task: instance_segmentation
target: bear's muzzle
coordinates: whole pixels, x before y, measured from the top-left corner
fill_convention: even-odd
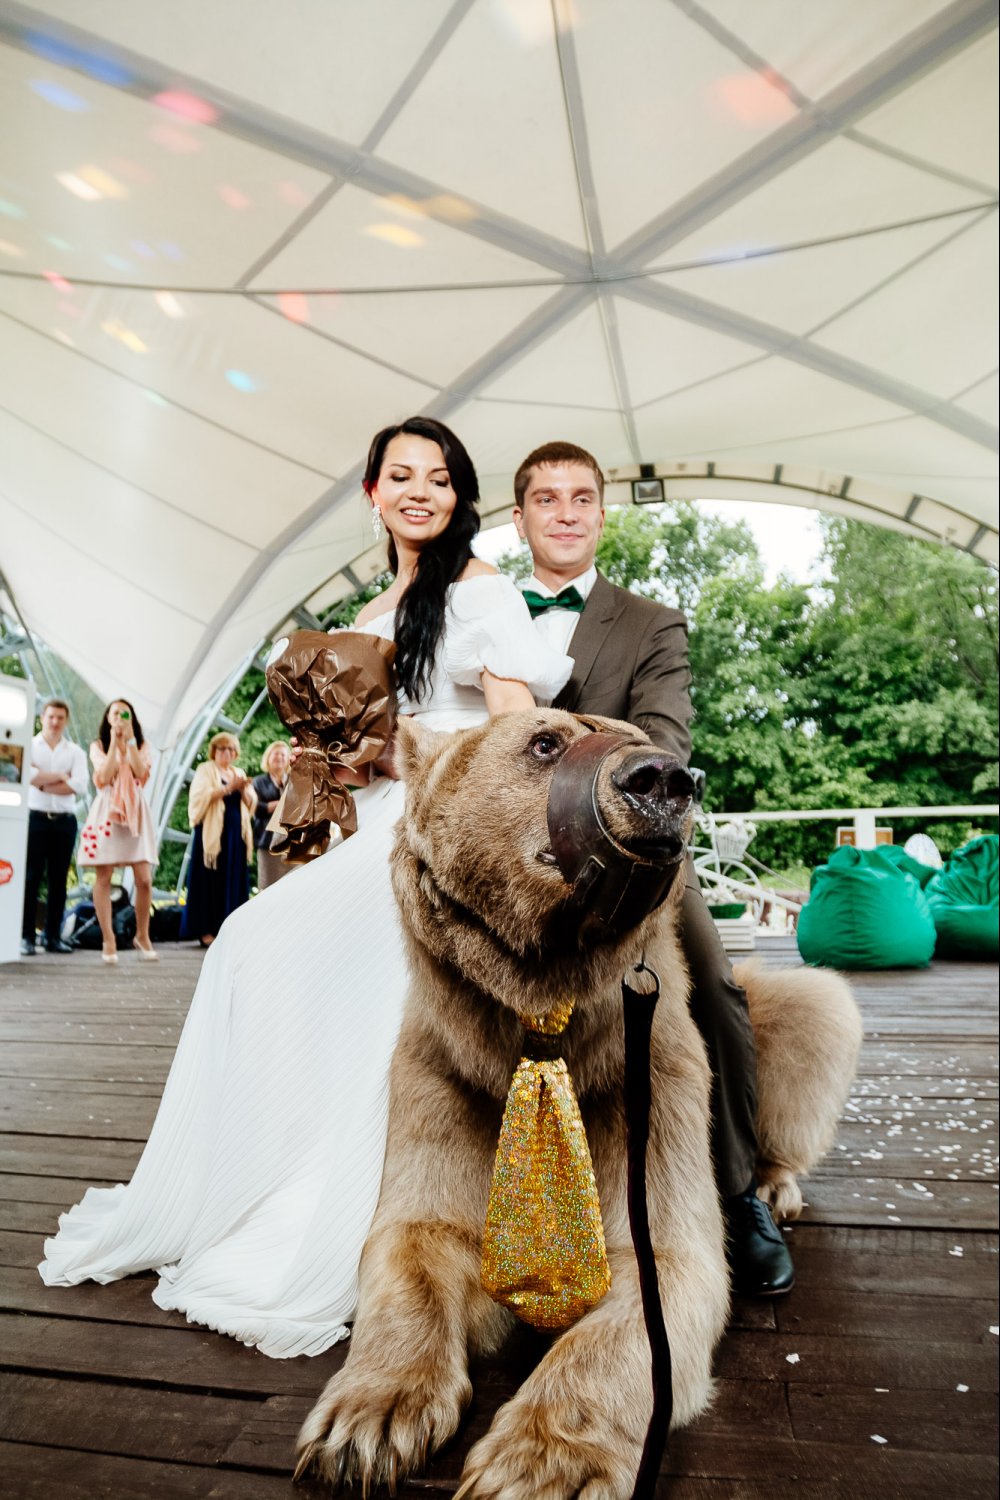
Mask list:
[[[548,797],[547,816],[553,855],[564,880],[573,887],[574,905],[582,916],[616,932],[635,926],[664,901],[684,856],[695,791],[695,780],[679,760],[639,740],[623,734],[593,733],[571,743],[555,769]]]

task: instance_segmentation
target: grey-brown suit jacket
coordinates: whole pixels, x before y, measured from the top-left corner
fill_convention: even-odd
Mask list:
[[[688,763],[690,755],[690,679],[686,617],[681,612],[627,592],[598,574],[567,650],[576,663],[569,681],[553,705],[571,711],[606,716],[634,723],[649,735],[654,744]]]

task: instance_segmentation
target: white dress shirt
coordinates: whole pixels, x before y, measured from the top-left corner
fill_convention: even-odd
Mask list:
[[[547,645],[564,655],[571,655],[570,644],[580,618],[579,612],[562,608],[551,608],[536,617],[533,622],[535,627]],[[578,577],[561,584],[559,589],[554,590],[538,580],[533,574],[522,587],[534,590],[544,597],[554,597],[565,588],[571,586],[575,587],[584,600],[588,598],[597,578],[596,566],[592,565],[588,570]]]
[[[87,760],[83,750],[62,736],[54,748],[50,747],[43,734],[39,733],[32,739],[31,764],[33,770],[58,773],[73,789],[70,794],[54,794],[29,785],[28,802],[30,811],[75,814],[77,798],[82,797],[86,791],[88,782]]]

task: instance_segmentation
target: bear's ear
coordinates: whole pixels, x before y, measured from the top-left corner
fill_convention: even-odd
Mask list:
[[[428,766],[438,750],[451,740],[452,736],[435,732],[421,726],[416,719],[408,716],[401,716],[397,723],[393,740],[392,764],[395,777],[408,782],[418,776],[422,769]]]

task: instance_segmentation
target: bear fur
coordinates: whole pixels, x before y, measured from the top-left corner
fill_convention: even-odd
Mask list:
[[[359,1303],[350,1352],[302,1427],[297,1474],[311,1467],[335,1484],[396,1485],[455,1433],[471,1393],[469,1357],[498,1349],[514,1322],[480,1287],[481,1238],[504,1104],[524,1035],[516,1013],[546,1013],[570,995],[576,1000],[563,1048],[586,1127],[600,1196],[612,1283],[603,1301],[555,1338],[542,1360],[469,1454],[458,1494],[471,1500],[628,1500],[652,1407],[650,1359],[627,1216],[621,980],[642,957],[662,979],[652,1038],[652,1106],[647,1174],[650,1225],[673,1364],[673,1423],[688,1424],[712,1401],[712,1353],[728,1321],[729,1293],[723,1222],[709,1151],[710,1075],[703,1044],[687,1008],[688,980],[674,925],[679,878],[661,907],[625,933],[586,932],[548,847],[547,804],[552,771],[569,743],[596,730],[626,730],[639,745],[646,738],[629,726],[548,709],[505,714],[456,735],[436,735],[403,721],[396,755],[408,795],[393,854],[393,882],[406,936],[412,981],[391,1070],[388,1136],[381,1195],[361,1261]],[[760,1193],[783,1216],[802,1208],[796,1180],[831,1143],[855,1068],[861,1035],[860,1017],[846,984],[835,975],[813,971],[763,972],[743,972],[759,1051]],[[597,782],[602,811],[617,838],[635,836],[635,814],[614,792],[614,756]]]

